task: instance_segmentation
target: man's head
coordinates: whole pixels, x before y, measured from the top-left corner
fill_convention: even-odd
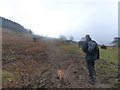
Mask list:
[[[91,40],[90,35],[86,34],[88,35],[85,36],[86,40]]]

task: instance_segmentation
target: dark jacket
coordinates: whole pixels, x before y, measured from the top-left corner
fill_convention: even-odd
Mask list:
[[[86,40],[82,48],[82,49],[86,54],[86,60],[90,62],[93,62],[97,59],[99,59],[99,48],[97,44],[97,46],[94,53],[92,54],[93,53],[89,53],[88,48],[88,42],[91,41],[91,38],[90,38]]]

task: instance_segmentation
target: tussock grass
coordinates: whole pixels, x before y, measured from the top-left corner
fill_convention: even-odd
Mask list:
[[[7,84],[15,80],[17,80],[21,78],[19,76],[14,74],[4,70],[2,71],[3,83],[3,84]]]
[[[115,47],[107,47],[107,50],[103,49],[100,49],[100,60],[98,61],[99,63],[99,65],[97,65],[97,69],[99,69],[99,68],[107,74],[109,74],[115,71],[117,72],[118,70],[118,51],[119,49]]]
[[[114,47],[107,47],[107,50],[103,49],[100,49],[100,58],[108,62],[110,62],[114,64],[118,64],[118,48]]]
[[[119,53],[118,52],[120,49],[115,47],[107,47],[107,50],[103,49],[100,49],[100,60],[97,61],[96,66],[96,70],[99,75],[101,78],[102,80],[103,78],[102,82],[105,81],[103,82],[108,82],[111,86],[112,87],[119,87],[115,85],[118,84],[118,59]]]

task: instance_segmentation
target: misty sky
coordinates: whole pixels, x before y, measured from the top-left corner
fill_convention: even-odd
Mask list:
[[[120,0],[0,0],[0,16],[1,16],[16,22],[24,26],[25,28],[30,29],[35,33],[41,35],[52,37],[60,37],[58,36],[62,35],[66,36],[69,39],[70,36],[73,36],[75,40],[79,40],[87,34],[90,34],[92,38],[101,44],[106,44],[110,43],[113,39],[114,37],[118,36],[118,1]]]

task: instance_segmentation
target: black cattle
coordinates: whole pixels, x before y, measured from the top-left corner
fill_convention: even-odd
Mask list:
[[[107,46],[103,45],[102,44],[101,49],[107,49]]]

